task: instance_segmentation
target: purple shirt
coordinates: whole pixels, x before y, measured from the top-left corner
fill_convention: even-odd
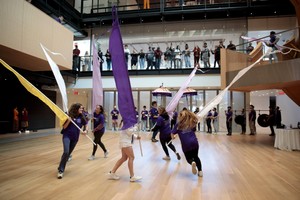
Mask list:
[[[157,108],[153,107],[152,107],[149,112],[150,112],[150,119],[153,120],[151,121],[155,123],[157,120],[158,119],[153,117],[156,116],[158,116],[158,112]]]
[[[101,133],[105,132],[105,119],[103,114],[101,113],[98,114],[94,112],[94,130],[98,125],[102,124],[103,126],[100,130],[96,130],[97,132],[99,131]]]
[[[186,152],[199,148],[199,145],[198,140],[195,133],[195,128],[191,130],[179,130],[177,129],[178,125],[177,123],[172,131],[173,134],[178,134],[181,142],[183,152],[185,153]]]
[[[142,110],[141,115],[141,119],[143,120],[147,120],[148,111],[146,110]]]
[[[157,119],[156,126],[160,132],[160,138],[162,138],[169,139],[170,137],[171,130],[170,125],[170,121],[169,119],[165,119],[161,116],[160,115]]]
[[[117,109],[113,109],[111,112],[112,118],[113,120],[117,120],[118,119],[119,111]]]
[[[65,130],[64,128],[63,131],[63,138],[67,137],[71,139],[70,140],[78,141],[79,137],[80,131],[71,121]],[[81,116],[76,117],[78,118],[72,119],[79,127],[80,128],[84,125],[88,124],[87,123]]]

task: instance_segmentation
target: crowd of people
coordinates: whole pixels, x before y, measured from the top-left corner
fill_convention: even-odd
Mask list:
[[[125,58],[128,69],[135,70],[148,70],[171,69],[175,69],[192,68],[195,66],[199,66],[205,68],[220,68],[221,50],[222,48],[226,49],[223,43],[223,40],[220,40],[218,45],[215,45],[214,49],[209,49],[207,42],[203,42],[203,46],[200,48],[197,44],[191,49],[188,44],[185,44],[183,50],[179,45],[173,46],[172,44],[166,47],[164,52],[158,45],[157,47],[149,46],[147,52],[143,49],[137,50],[133,45],[131,50],[127,44],[124,45],[124,50]],[[84,71],[91,71],[91,57],[89,56],[87,50],[82,60],[79,55],[80,51],[76,43],[73,53],[73,70],[79,71],[82,64]],[[104,54],[99,48],[98,53],[98,57],[101,70],[103,70],[105,65],[107,71],[112,70],[112,57],[108,48]],[[228,44],[227,49],[232,50],[236,50],[236,46],[230,41],[229,46]],[[247,53],[250,53],[253,49],[251,50],[252,45],[248,45],[251,47],[247,48]],[[212,65],[210,61],[213,54],[214,60]]]

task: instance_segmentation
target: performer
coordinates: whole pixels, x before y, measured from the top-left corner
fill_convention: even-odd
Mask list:
[[[94,128],[92,132],[94,133],[94,142],[96,145],[93,145],[93,150],[92,154],[89,158],[88,160],[94,160],[95,158],[95,154],[97,150],[97,144],[101,147],[104,153],[104,157],[107,158],[109,152],[106,148],[104,144],[102,143],[101,139],[105,132],[105,113],[102,105],[97,105],[95,111],[93,115],[94,116],[92,120],[93,122],[93,126]]]
[[[176,155],[178,160],[182,159],[181,158],[179,154],[176,150],[175,146],[170,142],[172,139],[170,133],[171,135],[170,121],[169,116],[165,109],[165,108],[160,106],[158,109],[159,116],[157,119],[156,125],[151,129],[154,131],[160,131],[160,141],[163,149],[166,155],[167,156],[163,157],[163,160],[169,160],[171,159],[166,145],[168,142],[168,146]]]
[[[192,174],[198,174],[199,178],[203,176],[201,160],[198,156],[199,144],[195,133],[198,120],[197,116],[193,113],[187,110],[182,110],[184,111],[181,111],[178,117],[178,122],[175,126],[171,133],[171,137],[175,140],[175,134],[178,134],[179,136],[184,154],[188,163],[192,165]],[[198,169],[198,173],[197,173],[197,169]]]
[[[119,144],[121,149],[122,157],[118,160],[113,168],[109,173],[109,179],[116,180],[118,180],[120,178],[117,174],[116,176],[116,172],[121,165],[128,159],[128,165],[130,176],[130,182],[134,182],[142,179],[142,177],[134,175],[133,163],[134,159],[134,154],[132,146],[134,141],[134,138],[139,139],[141,139],[140,136],[139,136],[133,133],[136,131],[137,127],[133,127],[125,130],[121,130],[120,133],[120,137]]]
[[[64,178],[63,177],[63,172],[64,174],[66,164],[79,139],[79,135],[80,131],[71,121],[72,120],[77,124],[79,128],[83,128],[83,134],[86,135],[88,131],[86,126],[87,122],[84,118],[83,113],[82,115],[83,107],[80,103],[76,103],[72,105],[71,106],[68,113],[69,113],[69,119],[64,123],[62,132],[63,136],[62,138],[63,144],[63,149],[64,149],[58,169],[58,176],[57,174],[58,179]]]
[[[213,115],[212,117],[212,113],[210,109],[206,117],[207,129],[207,133],[211,133],[210,134],[212,133],[212,129],[211,122]]]

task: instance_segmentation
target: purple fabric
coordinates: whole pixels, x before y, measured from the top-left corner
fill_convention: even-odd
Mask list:
[[[97,48],[94,40],[93,43],[93,79],[92,81],[93,85],[93,90],[92,88],[93,94],[93,100],[92,105],[94,110],[96,107],[96,105],[103,105],[103,90],[101,76],[100,68],[98,58]]]
[[[116,85],[118,92],[118,107],[123,120],[123,127],[120,129],[124,130],[134,126],[137,122],[135,111],[133,98],[132,93],[131,86],[128,73],[127,68],[123,46],[117,14],[115,5],[112,9],[113,21],[111,33],[109,41],[109,48],[112,58],[112,65],[113,73]]]

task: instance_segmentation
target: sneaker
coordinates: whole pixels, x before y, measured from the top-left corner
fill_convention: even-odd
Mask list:
[[[198,171],[198,176],[201,177],[203,176],[203,172],[202,171]]]
[[[178,153],[176,153],[177,159],[180,160],[181,158],[180,154]]]
[[[94,157],[96,156],[92,155],[87,159],[90,160],[94,160],[96,158]]]
[[[153,142],[157,142],[159,141],[154,138],[152,138],[151,141]]]
[[[68,162],[72,160],[72,155],[70,155],[68,159]]]
[[[194,175],[197,174],[196,164],[193,160],[192,165],[192,172]]]
[[[109,175],[109,179],[114,180],[119,180],[120,177],[115,174],[116,173],[109,172],[108,175]]]
[[[62,179],[63,177],[63,172],[59,171],[57,177],[58,179]]]
[[[104,152],[104,158],[107,158],[109,153],[109,150],[106,150],[106,152]]]
[[[138,176],[134,176],[130,178],[130,182],[135,182],[142,179],[142,177]]]
[[[169,156],[166,156],[161,159],[165,160],[171,160]]]

